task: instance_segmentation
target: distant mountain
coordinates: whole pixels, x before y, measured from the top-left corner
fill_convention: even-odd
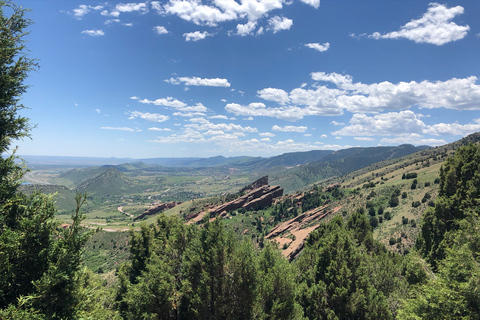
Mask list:
[[[83,182],[76,188],[80,191],[86,191],[90,194],[97,196],[131,194],[142,190],[143,188],[138,181],[127,176],[114,167],[109,168],[103,168],[104,172],[90,179]]]
[[[366,148],[358,147],[339,150],[326,155],[321,160],[309,163],[291,169],[269,174],[271,183],[283,185],[287,192],[296,190],[320,180],[335,176],[341,176],[351,172],[381,161],[398,158],[429,148],[424,146],[418,147],[411,145],[405,144],[400,146],[390,147],[370,147]]]

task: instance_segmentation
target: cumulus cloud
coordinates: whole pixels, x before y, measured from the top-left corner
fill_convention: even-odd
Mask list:
[[[205,39],[208,36],[212,36],[214,35],[206,31],[202,32],[198,31],[194,31],[196,32],[184,33],[183,36],[184,36],[186,41],[193,41],[193,42]]]
[[[285,30],[289,30],[293,24],[293,20],[289,19],[285,17],[274,16],[268,20],[269,25],[268,29],[272,31],[274,34],[280,31]]]
[[[310,90],[303,87],[295,88],[288,93],[282,89],[268,88],[258,91],[258,96],[266,100],[277,102],[280,107],[267,107],[264,103],[256,102],[245,105],[230,103],[225,106],[226,111],[243,116],[266,116],[293,121],[301,119],[306,116],[325,116],[342,115],[345,110],[354,113],[376,113],[392,111],[405,110],[415,106],[422,108],[444,108],[456,110],[480,110],[480,85],[477,84],[479,78],[472,76],[461,79],[454,78],[444,81],[416,81],[393,83],[386,81],[378,83],[366,84],[359,82],[354,82],[352,76],[335,73],[315,72],[310,75],[316,82]]]
[[[361,141],[375,141],[375,139],[370,137],[354,137],[354,140]]]
[[[435,136],[444,135],[450,135],[463,136],[480,131],[480,119],[476,119],[471,123],[464,124],[454,123],[440,123],[429,125],[420,120],[421,115],[415,114],[413,111],[407,110],[399,112],[392,112],[370,116],[363,114],[354,114],[351,119],[349,124],[341,129],[332,133],[333,135],[342,136],[354,136],[354,140],[367,141],[372,141],[366,139],[373,139],[372,136],[383,136],[380,143],[400,143],[425,144],[434,146],[447,143],[442,139],[428,138],[424,138],[424,135],[431,135]]]
[[[208,117],[211,119],[219,119],[228,120],[228,117],[224,115],[215,115],[213,116]]]
[[[463,125],[456,123],[447,124],[445,123],[440,123],[430,126],[424,130],[424,133],[434,135],[441,135],[446,134],[463,136],[480,131],[480,119],[475,119],[473,123]]]
[[[169,0],[164,6],[158,1],[152,1],[152,7],[160,14],[166,15],[168,14],[177,16],[184,20],[200,25],[215,26],[222,22],[237,20],[241,18],[250,21],[255,21],[263,17],[267,16],[270,11],[282,8],[283,0],[252,0],[239,2],[232,0],[215,0],[206,5],[197,0]]]
[[[272,128],[273,131],[290,132],[305,132],[308,128],[305,126],[285,126],[281,127],[277,125],[274,125]]]
[[[396,135],[408,132],[421,134],[426,125],[410,110],[406,110],[397,113],[391,112],[370,117],[364,114],[355,114],[353,115],[349,125],[339,130],[332,133],[333,135],[352,136]]]
[[[87,14],[91,11],[93,10],[96,11],[100,10],[104,7],[100,5],[96,6],[86,5],[79,5],[79,7],[73,10],[73,13],[74,17],[80,20],[83,16]]]
[[[411,133],[413,134],[407,134],[401,135],[397,137],[391,138],[383,138],[379,141],[383,144],[407,144],[405,143],[416,145],[423,145],[436,146],[443,145],[447,143],[445,140],[441,139],[425,138],[421,135],[416,133]]]
[[[236,34],[240,36],[244,36],[251,35],[255,29],[257,25],[257,22],[255,21],[249,21],[245,24],[238,24],[236,28],[237,28],[237,30]]]
[[[291,100],[290,99],[287,92],[281,89],[271,88],[267,88],[257,91],[258,96],[263,99],[265,100],[274,101],[278,103],[283,105],[289,102]]]
[[[168,120],[169,116],[164,115],[156,113],[143,112],[137,111],[132,111],[134,112],[130,112],[130,116],[129,119],[133,119],[140,118],[148,121],[157,122],[164,122]]]
[[[464,13],[464,8],[460,6],[449,8],[442,4],[434,3],[430,3],[427,12],[420,18],[409,22],[400,28],[400,30],[383,34],[376,32],[368,37],[375,39],[393,39],[404,38],[419,43],[429,43],[439,46],[450,42],[459,40],[464,38],[470,29],[469,25],[463,26],[458,25],[450,20]]]
[[[248,126],[244,127],[243,126],[231,123],[223,123],[215,124],[203,118],[194,118],[189,121],[194,123],[185,125],[185,127],[194,129],[198,131],[207,131],[211,130],[216,131],[233,132],[254,133],[258,132],[258,129],[253,127]]]
[[[317,10],[320,5],[320,0],[299,0],[302,2],[308,5],[313,6]]]
[[[115,10],[121,12],[138,12],[143,14],[148,12],[148,10],[147,3],[125,3],[127,4],[120,3],[115,6]]]
[[[155,26],[153,29],[158,35],[167,34],[170,32],[163,26]]]
[[[148,130],[153,131],[173,131],[169,128],[161,128],[155,127],[152,127],[148,128]]]
[[[153,104],[153,105],[169,107],[173,108],[181,112],[200,112],[202,113],[207,111],[208,110],[203,104],[199,103],[196,104],[192,106],[189,106],[185,103],[171,97],[166,97],[168,98],[162,98],[154,100],[150,100],[146,99],[139,100],[140,103],[147,104]]]
[[[216,78],[212,78],[188,77],[178,77],[176,78],[172,78],[165,80],[166,82],[177,85],[181,83],[183,83],[187,86],[204,86],[225,87],[230,87],[231,85],[228,81],[227,79]]]
[[[85,34],[93,37],[97,37],[104,36],[105,34],[103,30],[84,30],[80,33]]]
[[[264,132],[266,133],[259,133],[260,136],[265,137],[275,137],[275,134],[268,132]]]
[[[142,130],[138,129],[135,129],[127,127],[102,127],[99,129],[108,130],[115,130],[122,131],[135,132],[139,132]]]
[[[330,44],[327,42],[322,44],[318,43],[308,43],[304,45],[307,47],[316,50],[320,52],[324,52],[328,50],[330,48]]]
[[[157,137],[156,139],[152,140],[148,140],[149,142],[160,143],[173,143],[188,142],[192,142],[201,143],[206,141],[204,137],[201,133],[190,128],[186,128],[184,132],[181,134],[172,134],[171,136],[163,137]]]

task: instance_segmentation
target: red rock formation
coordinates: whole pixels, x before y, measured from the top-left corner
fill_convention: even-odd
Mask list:
[[[254,209],[262,209],[271,205],[272,205],[274,199],[283,195],[283,189],[278,186],[272,186],[264,185],[264,183],[268,183],[268,176],[265,176],[247,187],[262,185],[253,189],[244,188],[241,190],[251,190],[248,193],[232,201],[223,204],[216,207],[210,208],[208,210],[209,217],[214,218],[219,217],[225,218],[229,212],[242,208],[247,210]],[[202,211],[200,212],[191,214],[186,217],[188,223],[195,223],[201,220],[208,212]]]
[[[163,211],[167,209],[170,209],[176,206],[177,205],[183,203],[181,202],[177,202],[173,201],[173,202],[166,203],[162,203],[156,206],[151,207],[144,212],[140,215],[139,216],[134,218],[133,220],[135,221],[136,220],[142,219],[147,216],[153,215]]]

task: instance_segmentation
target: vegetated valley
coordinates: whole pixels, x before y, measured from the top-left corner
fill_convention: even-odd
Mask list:
[[[82,208],[85,215],[81,225],[94,231],[83,249],[83,263],[103,280],[103,289],[111,299],[107,317],[171,319],[176,318],[265,318],[286,319],[302,318],[396,318],[429,317],[440,311],[450,315],[469,314],[475,307],[477,280],[480,270],[473,249],[477,236],[470,240],[462,239],[462,252],[454,252],[449,248],[459,245],[454,239],[474,227],[461,221],[474,219],[473,225],[478,225],[476,207],[469,207],[457,214],[459,221],[445,213],[449,220],[442,224],[443,217],[432,218],[454,202],[479,201],[469,193],[478,192],[480,134],[474,134],[452,144],[434,148],[408,146],[346,149],[335,152],[301,153],[287,154],[273,158],[222,158],[195,160],[200,166],[185,162],[168,167],[145,161],[121,164],[76,168],[54,165],[34,164],[21,189],[28,194],[39,188],[44,193],[56,192],[57,216],[67,229],[75,217],[75,195],[83,191],[89,196]],[[461,279],[450,279],[450,270],[464,257],[474,264],[463,270]],[[446,294],[459,294],[463,300],[446,310],[442,304]],[[433,300],[417,301],[416,296],[429,294]],[[468,189],[459,200],[460,186],[452,187],[453,182]],[[465,182],[464,171],[468,163],[472,168]],[[310,162],[305,161],[305,154],[311,155]]]

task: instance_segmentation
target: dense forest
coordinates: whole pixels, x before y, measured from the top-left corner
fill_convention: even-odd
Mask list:
[[[220,220],[204,220],[202,226],[188,225],[179,217],[161,215],[155,224],[143,224],[139,231],[130,231],[130,259],[116,269],[116,279],[113,284],[103,280],[83,265],[82,256],[86,242],[93,232],[82,227],[82,206],[87,199],[86,194],[78,194],[71,225],[63,225],[55,217],[56,210],[53,197],[39,192],[27,196],[18,191],[19,180],[25,172],[24,167],[15,162],[15,154],[0,158],[0,319],[394,319],[480,319],[480,236],[479,232],[480,172],[480,146],[471,144],[460,148],[445,163],[440,172],[438,197],[423,215],[420,234],[412,251],[404,255],[394,253],[373,238],[371,222],[364,210],[337,216],[311,233],[300,256],[292,262],[288,261],[273,244],[267,241],[256,243],[235,233]],[[29,58],[23,40],[24,30],[31,22],[24,16],[26,11],[9,2],[0,1],[0,129],[0,155],[9,150],[12,141],[29,135],[29,120],[17,114],[23,107],[18,101],[27,88],[24,82],[29,72],[36,69],[36,61]],[[304,206],[315,207],[314,201],[306,201]],[[13,14],[4,16],[4,7]]]

